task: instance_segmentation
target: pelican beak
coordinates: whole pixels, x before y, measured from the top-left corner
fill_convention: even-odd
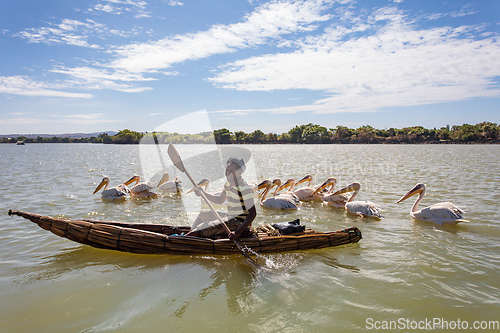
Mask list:
[[[157,187],[159,187],[163,184],[169,180],[169,176],[166,172],[162,177],[158,183]]]
[[[134,175],[134,176],[125,182],[124,181],[124,185],[129,185],[135,181],[137,185],[138,182],[139,184],[140,178],[140,176],[136,175]]]
[[[329,179],[327,180],[316,189],[311,195],[312,196],[313,196],[318,193],[322,191],[331,184],[331,180]]]
[[[302,179],[295,183],[295,185],[299,185],[300,184],[311,180],[312,178],[312,176],[310,175],[306,175],[306,176],[302,178]]]
[[[278,191],[280,191],[286,188],[291,186],[292,181],[291,180],[287,180],[284,184],[279,187]]]
[[[94,194],[98,192],[102,187],[108,183],[109,183],[109,179],[106,178],[105,177],[97,187],[93,193]]]
[[[259,185],[258,183],[257,190],[261,190],[267,188],[267,187],[269,183],[268,181],[262,181]]]
[[[331,194],[334,195],[341,194],[355,191],[356,190],[355,186],[352,185],[354,184],[351,184]]]
[[[418,193],[420,193],[422,192],[422,188],[421,188],[420,184],[418,184],[399,199],[396,203],[399,203]]]
[[[207,179],[202,179],[197,185],[198,187],[207,186],[208,186],[209,182],[209,180]],[[195,190],[195,187],[194,187],[190,189],[186,194],[188,194]]]

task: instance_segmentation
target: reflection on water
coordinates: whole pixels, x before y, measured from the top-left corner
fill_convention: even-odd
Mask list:
[[[122,203],[104,203],[93,191],[104,175],[108,175],[114,184],[142,173],[137,146],[69,144],[39,144],[26,146],[0,145],[1,185],[0,197],[5,213],[0,215],[0,321],[3,331],[9,332],[210,331],[220,330],[237,331],[352,331],[366,328],[366,318],[381,320],[440,318],[451,320],[495,320],[499,309],[500,217],[497,204],[500,198],[499,146],[379,145],[244,146],[251,150],[257,178],[301,178],[306,174],[312,174],[316,185],[331,176],[337,177],[339,187],[356,180],[363,184],[358,200],[370,200],[382,206],[384,219],[377,221],[347,215],[344,210],[305,202],[297,212],[280,212],[258,209],[258,222],[274,223],[300,218],[302,224],[320,231],[337,230],[355,225],[364,233],[360,243],[335,248],[264,255],[258,262],[264,267],[256,269],[244,263],[241,255],[211,256],[138,255],[95,249],[60,238],[23,219],[6,216],[9,208],[60,217],[187,225],[196,215],[201,200],[193,195],[181,197],[167,195],[154,200],[129,200]],[[427,183],[427,192],[421,207],[448,200],[466,208],[466,218],[472,223],[453,226],[440,226],[410,219],[411,200],[398,204],[394,202],[418,182]],[[181,154],[190,147],[179,147]]]

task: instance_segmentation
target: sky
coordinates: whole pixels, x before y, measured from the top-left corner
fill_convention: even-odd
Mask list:
[[[0,1],[0,134],[35,134],[90,133],[128,129],[141,132],[151,131],[165,123],[200,110],[206,110],[212,128],[249,132],[259,129],[265,132],[283,133],[297,125],[312,123],[331,128],[341,125],[353,128],[368,125],[381,129],[420,126],[430,128],[488,121],[499,123],[500,87],[500,1],[424,0],[237,0],[50,0]]]

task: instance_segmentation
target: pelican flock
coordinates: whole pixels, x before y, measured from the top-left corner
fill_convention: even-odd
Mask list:
[[[320,201],[324,205],[343,209],[347,212],[356,216],[382,219],[380,206],[370,201],[354,201],[361,188],[361,184],[356,181],[334,192],[338,180],[334,177],[329,177],[321,184],[314,186],[312,184],[313,176],[309,174],[297,181],[292,177],[282,184],[279,178],[272,180],[266,179],[254,187],[254,191],[260,196],[259,203],[261,207],[278,210],[297,210],[302,202]],[[129,197],[136,198],[155,198],[159,195],[153,191],[155,188],[164,193],[178,193],[182,191],[181,181],[179,177],[169,182],[169,175],[165,173],[156,186],[150,183],[140,182],[140,176],[135,175],[124,183],[110,188],[110,178],[105,175],[92,194],[96,194],[102,189],[101,196],[102,200],[123,200]],[[441,202],[419,210],[419,204],[423,200],[426,190],[426,184],[417,184],[397,201],[397,204],[415,195],[419,194],[410,211],[411,218],[418,220],[426,221],[441,225],[455,225],[461,222],[470,222],[463,218],[464,210],[450,202]],[[210,180],[206,178],[197,183],[199,187],[205,187],[205,191],[209,188]],[[305,186],[295,190],[295,187],[306,182]],[[185,194],[189,194],[195,189],[193,188]],[[218,195],[222,190],[212,193]],[[271,194],[272,188],[276,189]],[[135,182],[134,186],[128,187]]]
[[[442,225],[454,225],[460,222],[471,222],[463,218],[464,211],[453,203],[447,202],[438,203],[422,209],[418,209],[420,203],[423,199],[426,189],[426,185],[421,183],[417,184],[396,202],[399,203],[416,194],[420,194],[410,210],[410,216],[414,219],[426,221]]]
[[[272,182],[268,179],[263,181],[258,185],[258,189],[264,189],[261,195],[261,198],[259,202],[262,207],[273,209],[288,210],[294,210],[298,209],[299,199],[295,196],[287,193],[283,194],[277,194],[278,190],[281,185],[281,181],[278,179],[273,180]],[[272,196],[268,198],[268,194],[275,185],[277,187],[275,191]]]

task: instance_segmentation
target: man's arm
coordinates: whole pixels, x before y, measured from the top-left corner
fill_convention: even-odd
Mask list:
[[[248,209],[249,213],[246,217],[245,220],[242,224],[237,230],[230,233],[228,238],[232,241],[239,237],[244,230],[251,225],[256,216],[256,210],[255,206],[252,206],[249,210]]]

